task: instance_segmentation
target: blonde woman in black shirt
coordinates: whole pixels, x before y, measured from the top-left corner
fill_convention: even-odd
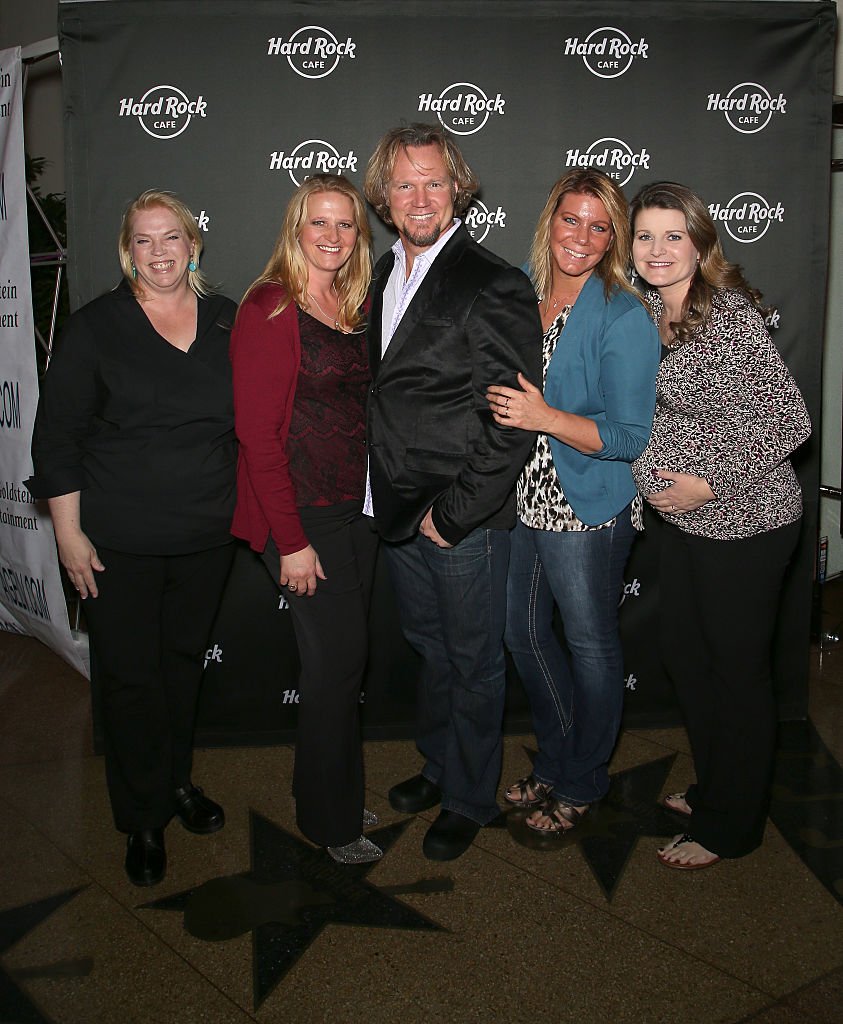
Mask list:
[[[61,561],[85,605],[95,677],[101,689],[107,783],[116,827],[128,835],[125,867],[131,883],[141,886],[157,884],[167,871],[163,829],[174,815],[191,832],[205,834],[224,827],[224,810],[191,782],[193,729],[206,643],[230,565],[232,549],[229,527],[234,505],[236,448],[228,344],[236,307],[230,299],[210,293],[198,269],[202,237],[188,208],[169,192],[147,191],[131,203],[124,216],[118,243],[123,281],[112,291],[85,305],[69,319],[43,382],[34,432],[32,494],[49,501]]]

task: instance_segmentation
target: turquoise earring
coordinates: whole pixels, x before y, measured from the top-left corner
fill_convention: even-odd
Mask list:
[[[188,270],[191,272],[195,272],[198,268],[198,265],[195,260],[195,258],[192,253],[190,259],[188,266]]]
[[[132,260],[131,267],[132,275],[133,279],[137,280],[137,269],[133,261]]]

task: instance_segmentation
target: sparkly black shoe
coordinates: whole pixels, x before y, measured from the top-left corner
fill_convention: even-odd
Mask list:
[[[354,864],[374,862],[380,859],[383,855],[383,850],[366,837],[362,835],[352,842],[343,846],[335,847],[330,846],[326,848],[330,856],[337,862],[343,864]]]

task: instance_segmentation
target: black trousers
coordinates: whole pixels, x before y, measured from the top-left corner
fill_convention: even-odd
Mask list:
[[[233,543],[193,554],[173,556],[136,556],[96,546],[106,571],[97,574],[98,598],[87,598],[84,604],[94,662],[102,696],[106,778],[116,827],[124,833],[165,826],[174,813],[173,790],[190,782],[194,726],[207,642],[233,556]]]
[[[777,722],[771,675],[772,640],[784,573],[799,537],[800,522],[748,538],[722,541],[693,536],[664,523],[660,561],[660,647],[665,666],[673,681],[689,736],[697,777],[686,798],[693,811],[687,831],[705,848],[723,857],[741,857],[761,844],[767,814]]]
[[[313,597],[298,597],[286,590],[301,663],[293,790],[298,828],[308,839],[320,846],[344,846],[361,835],[364,785],[359,716],[360,691],[368,654],[368,614],[378,541],[371,518],[361,515],[359,502],[348,502],[337,506],[300,509],[304,530],[319,556],[327,581],[319,580]],[[279,585],[280,557],[271,537],[262,558],[275,582]]]

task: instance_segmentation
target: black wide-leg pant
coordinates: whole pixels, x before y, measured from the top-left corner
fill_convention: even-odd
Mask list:
[[[319,580],[313,597],[300,597],[286,590],[301,663],[293,792],[296,802],[297,826],[308,839],[320,846],[343,846],[358,838],[362,830],[364,783],[359,717],[360,690],[368,655],[368,614],[378,541],[371,518],[361,515],[358,501],[329,507],[299,509],[304,530],[317,553],[327,580]],[[271,537],[262,558],[277,586],[280,567],[278,551]]]
[[[723,857],[741,857],[761,844],[767,814],[777,721],[771,674],[772,640],[784,573],[799,537],[800,522],[744,539],[721,541],[690,535],[670,524],[663,525],[660,561],[660,648],[665,666],[674,683],[690,741],[698,781],[688,789],[686,798],[693,811],[687,832],[706,849]]]
[[[174,790],[190,783],[194,726],[207,642],[235,550],[232,543],[196,553],[170,556],[138,556],[96,546],[106,570],[96,576],[99,597],[88,597],[84,603],[96,677],[101,688],[106,776],[115,824],[120,831],[131,832],[164,826],[174,814]]]

